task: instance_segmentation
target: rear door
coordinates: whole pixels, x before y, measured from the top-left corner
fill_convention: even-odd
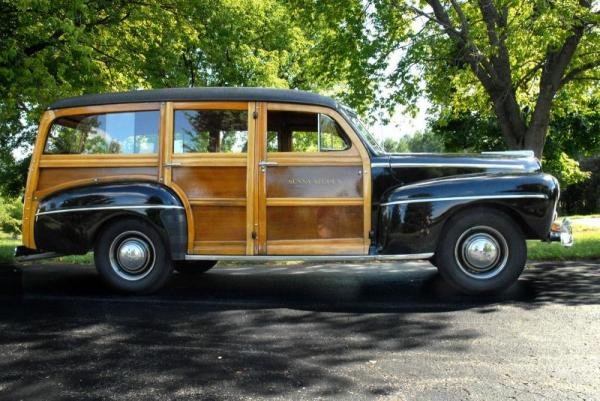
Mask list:
[[[248,223],[252,223],[252,203],[248,201],[251,194],[247,187],[254,173],[247,168],[252,162],[255,120],[249,109],[255,103],[241,102],[183,102],[179,103],[168,103],[164,112],[166,118],[164,142],[164,182],[178,192],[181,198],[185,200],[188,217],[188,253],[212,255],[241,255],[252,254],[253,241]]]

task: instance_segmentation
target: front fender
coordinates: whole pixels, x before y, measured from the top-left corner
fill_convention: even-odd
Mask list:
[[[71,188],[49,195],[41,201],[36,216],[34,231],[36,245],[39,250],[69,254],[84,253],[92,249],[97,232],[105,223],[116,218],[137,217],[148,221],[163,235],[169,246],[173,259],[183,259],[186,253],[187,231],[187,221],[184,206],[176,194],[164,185],[154,182],[128,182],[106,183]]]
[[[504,211],[520,226],[527,238],[546,239],[550,230],[559,194],[558,180],[548,174],[538,173],[485,173],[464,176],[445,177],[391,189],[384,196],[380,206],[377,238],[378,242],[378,253],[387,254],[426,253],[435,252],[443,228],[449,217],[460,211],[476,206],[492,207]]]

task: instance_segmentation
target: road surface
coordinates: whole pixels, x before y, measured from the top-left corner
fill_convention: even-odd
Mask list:
[[[425,263],[325,264],[319,265],[219,266],[202,276],[177,274],[165,289],[150,297],[132,297],[113,294],[103,286],[93,268],[86,266],[27,266],[22,269],[23,295],[2,297],[0,311],[0,400],[261,400],[541,400],[600,400],[600,264],[578,263],[537,263],[529,266],[517,284],[500,296],[472,297],[458,295],[442,281],[432,266]]]

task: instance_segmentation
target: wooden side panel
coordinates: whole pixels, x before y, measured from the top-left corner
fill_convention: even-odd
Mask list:
[[[246,237],[246,210],[245,206],[241,207],[225,206],[192,206],[195,219],[195,225],[196,239],[204,241],[245,241]]]
[[[359,255],[364,254],[363,249],[363,238],[350,238],[348,239],[335,239],[301,240],[277,240],[267,241],[268,250],[270,255]]]
[[[62,187],[71,182],[86,180],[100,179],[104,177],[116,177],[145,176],[149,179],[154,180],[158,179],[158,167],[83,167],[61,168],[51,167],[49,168],[40,168],[39,175],[39,179],[37,191],[44,191],[55,187],[57,188]]]
[[[246,198],[246,167],[184,167],[172,167],[172,180],[178,184],[186,193],[189,199],[208,197],[213,198]]]
[[[276,206],[267,208],[267,240],[293,240],[316,239],[357,238],[362,240],[363,228],[362,206]],[[324,254],[328,251],[323,248]]]
[[[304,166],[284,167],[278,166],[269,168],[267,176],[267,197],[272,198],[295,197],[333,197],[337,198],[356,197],[361,197],[363,188],[362,177],[362,166],[320,166]]]

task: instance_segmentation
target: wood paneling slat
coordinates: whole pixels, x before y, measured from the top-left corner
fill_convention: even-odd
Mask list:
[[[288,206],[284,207],[270,206],[267,209],[267,240],[293,240],[316,239],[352,238],[362,237],[362,206]],[[323,253],[327,255],[328,249],[322,248]]]
[[[246,198],[246,167],[173,167],[171,172],[172,176],[172,181],[178,184],[185,192],[189,198]]]

